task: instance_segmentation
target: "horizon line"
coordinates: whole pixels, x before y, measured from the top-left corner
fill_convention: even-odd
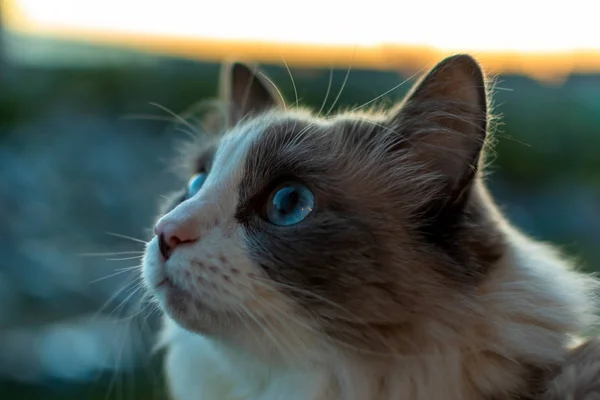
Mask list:
[[[418,46],[389,43],[373,45],[357,45],[293,43],[270,40],[242,40],[134,33],[115,30],[77,28],[55,23],[37,23],[29,19],[16,8],[3,9],[1,17],[7,30],[29,36],[59,39],[75,42],[104,45],[156,54],[206,61],[220,62],[232,59],[255,63],[286,64],[291,67],[330,68],[360,68],[378,70],[395,70],[401,72],[414,73],[432,66],[446,56],[459,53],[468,53],[476,57],[489,74],[521,74],[550,83],[561,83],[572,73],[600,73],[600,49],[583,49],[546,51],[493,50],[442,49],[431,46]]]

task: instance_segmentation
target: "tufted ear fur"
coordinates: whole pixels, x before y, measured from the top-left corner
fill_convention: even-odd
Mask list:
[[[232,126],[247,116],[258,114],[273,108],[284,108],[284,101],[278,89],[257,67],[238,62],[224,64],[222,68],[220,80],[220,94],[221,98],[228,106],[228,126]]]
[[[476,61],[469,55],[456,55],[445,59],[437,65],[416,84],[399,107],[392,114],[388,123],[393,131],[402,133],[402,147],[413,161],[424,167],[420,172],[436,177],[437,187],[436,194],[446,198],[446,202],[459,200],[464,192],[470,187],[479,165],[480,157],[487,133],[487,105],[486,90],[483,72]]]

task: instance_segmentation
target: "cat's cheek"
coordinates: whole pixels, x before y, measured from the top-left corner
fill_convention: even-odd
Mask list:
[[[165,272],[164,267],[159,259],[157,239],[156,237],[147,243],[145,251],[142,260],[142,278],[147,290],[153,293],[155,290],[165,278]]]
[[[196,243],[177,249],[167,261],[161,258],[156,238],[149,242],[144,256],[142,274],[147,288],[158,301],[162,310],[178,324],[186,329],[202,333],[218,331],[222,334],[222,325],[237,326],[236,320],[246,326],[256,318],[275,318],[273,308],[281,312],[285,308],[283,303],[285,299],[255,262],[249,256],[245,245],[246,239],[241,229],[216,227]]]

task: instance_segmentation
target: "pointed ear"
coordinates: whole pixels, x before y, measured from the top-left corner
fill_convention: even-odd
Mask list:
[[[237,62],[224,64],[222,68],[220,82],[220,94],[221,98],[228,106],[228,126],[234,125],[246,116],[253,115],[266,111],[273,108],[284,108],[284,102],[277,87],[256,67]]]
[[[391,124],[402,133],[404,141],[402,147],[406,147],[411,159],[415,160],[426,168],[426,172],[439,177],[445,186],[442,190],[450,189],[449,197],[455,199],[462,194],[474,178],[479,165],[480,157],[487,133],[487,102],[484,75],[478,63],[469,55],[456,55],[445,59],[438,64],[415,85],[399,108],[392,116]]]

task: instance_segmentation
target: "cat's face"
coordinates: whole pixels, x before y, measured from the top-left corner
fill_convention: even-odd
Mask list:
[[[478,204],[476,171],[486,133],[486,102],[484,80],[477,64],[465,55],[440,62],[413,90],[405,102],[388,115],[342,115],[326,120],[305,113],[285,111],[267,84],[252,70],[237,63],[225,70],[223,89],[232,106],[230,130],[205,145],[190,144],[195,171],[184,194],[175,199],[155,226],[156,236],[149,242],[144,260],[144,280],[168,316],[184,328],[262,353],[296,357],[299,350],[308,358],[334,346],[381,352],[393,343],[396,350],[409,345],[427,324],[440,324],[454,313],[499,255],[498,243],[487,233],[487,216]]]

